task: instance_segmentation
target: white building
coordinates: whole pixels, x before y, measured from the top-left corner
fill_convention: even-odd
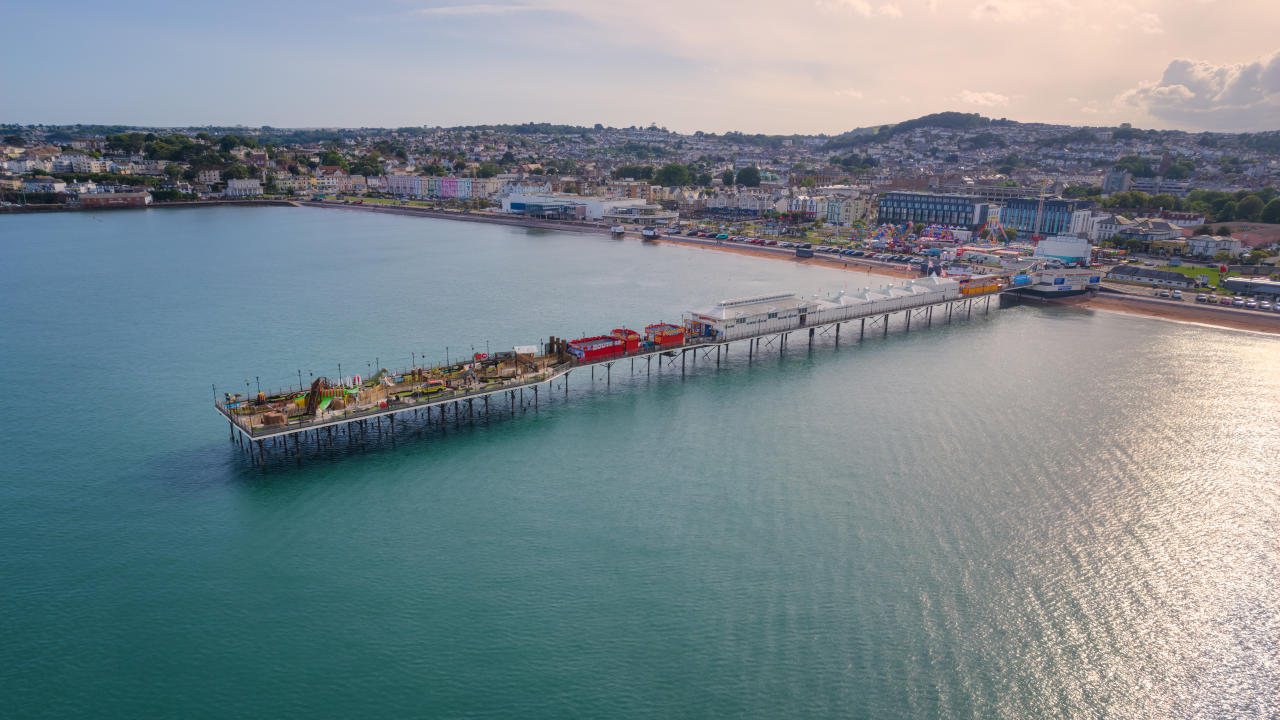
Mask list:
[[[260,180],[256,178],[248,178],[244,179],[231,179],[227,181],[227,185],[224,191],[224,196],[229,197],[249,197],[262,196],[263,192]]]
[[[1186,254],[1194,256],[1214,257],[1218,252],[1226,251],[1234,256],[1240,255],[1243,246],[1240,240],[1234,238],[1223,236],[1197,235],[1187,239],[1187,247]]]
[[[1091,256],[1091,245],[1087,239],[1070,235],[1064,236],[1055,236],[1043,239],[1037,244],[1034,254],[1035,258],[1055,259],[1067,264],[1074,263],[1086,264]]]

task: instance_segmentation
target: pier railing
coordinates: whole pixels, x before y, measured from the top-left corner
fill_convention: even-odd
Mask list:
[[[306,415],[289,418],[283,423],[268,425],[246,423],[242,415],[233,410],[242,404],[252,406],[254,401],[249,400],[233,402],[215,401],[215,408],[238,428],[252,438],[289,433],[312,428],[344,423],[389,413],[430,406],[534,386],[552,380],[582,364],[566,362],[554,365],[541,372],[484,384],[479,386],[434,393],[421,397],[398,398],[394,397],[387,398],[387,407],[375,406],[356,410],[345,409],[324,415]]]

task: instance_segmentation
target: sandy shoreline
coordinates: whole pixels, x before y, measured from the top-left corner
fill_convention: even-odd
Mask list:
[[[1269,314],[1190,304],[1184,305],[1136,295],[1100,293],[1093,297],[1075,299],[1072,303],[1087,307],[1227,328],[1280,334],[1280,314]],[[790,249],[726,243],[693,238],[664,236],[647,242],[662,243],[761,258],[822,266],[873,275],[911,279],[920,276],[913,270],[872,261],[818,255],[812,258],[796,258]],[[467,214],[410,207],[367,205],[361,206],[303,201],[294,203],[302,206],[408,215],[473,222],[484,222],[540,229],[601,234],[609,234],[609,228],[592,224],[533,220],[478,213]],[[640,240],[635,233],[628,233],[624,238]]]
[[[1137,296],[1106,293],[1101,293],[1093,297],[1081,300],[1079,304],[1085,307],[1118,311],[1133,314],[1233,329],[1246,330],[1280,335],[1280,314],[1257,311],[1249,311],[1194,304],[1180,305]]]

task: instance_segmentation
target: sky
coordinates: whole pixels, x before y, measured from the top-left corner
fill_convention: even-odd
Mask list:
[[[1031,122],[1233,131],[1280,130],[1280,4],[1272,0],[489,0],[400,0],[186,3],[140,1],[111,3],[64,0],[57,3],[9,3],[5,9],[6,41],[0,49],[0,122],[64,124],[231,125],[292,127],[453,125],[531,122],[659,126],[683,132],[835,133],[950,110]]]

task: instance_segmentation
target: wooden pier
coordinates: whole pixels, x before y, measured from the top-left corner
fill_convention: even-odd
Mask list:
[[[887,336],[892,319],[897,315],[904,332],[910,332],[913,323],[930,327],[935,321],[946,324],[970,318],[976,307],[984,314],[989,312],[992,298],[1009,289],[1003,288],[994,292],[917,305],[886,312],[875,312],[783,331],[768,331],[731,339],[695,337],[678,346],[642,348],[637,352],[585,363],[561,352],[539,356],[537,371],[475,387],[452,388],[421,397],[392,397],[364,407],[343,407],[343,411],[285,416],[282,422],[262,423],[265,414],[308,394],[302,390],[279,394],[258,402],[236,395],[217,399],[215,386],[215,409],[229,422],[230,438],[257,465],[265,465],[267,455],[301,458],[303,443],[320,450],[334,448],[334,441],[364,445],[372,429],[376,440],[388,436],[395,445],[398,419],[408,432],[420,433],[426,427],[437,427],[446,432],[451,421],[455,429],[478,418],[512,417],[549,401],[557,394],[567,398],[571,374],[576,370],[588,371],[593,382],[598,370],[603,370],[606,384],[611,382],[613,366],[629,360],[629,374],[635,375],[637,361],[644,361],[644,372],[651,374],[654,359],[671,367],[678,360],[683,375],[690,357],[715,358],[717,368],[733,346],[745,344],[748,362],[774,349],[782,356],[791,345],[792,334],[807,333],[807,345],[811,348],[816,338],[831,335],[839,348],[843,326],[854,325],[861,341],[869,330]],[[394,377],[420,376],[441,367],[415,368]],[[350,393],[353,389],[340,384],[337,388]],[[412,418],[416,423],[406,424],[405,418]]]

